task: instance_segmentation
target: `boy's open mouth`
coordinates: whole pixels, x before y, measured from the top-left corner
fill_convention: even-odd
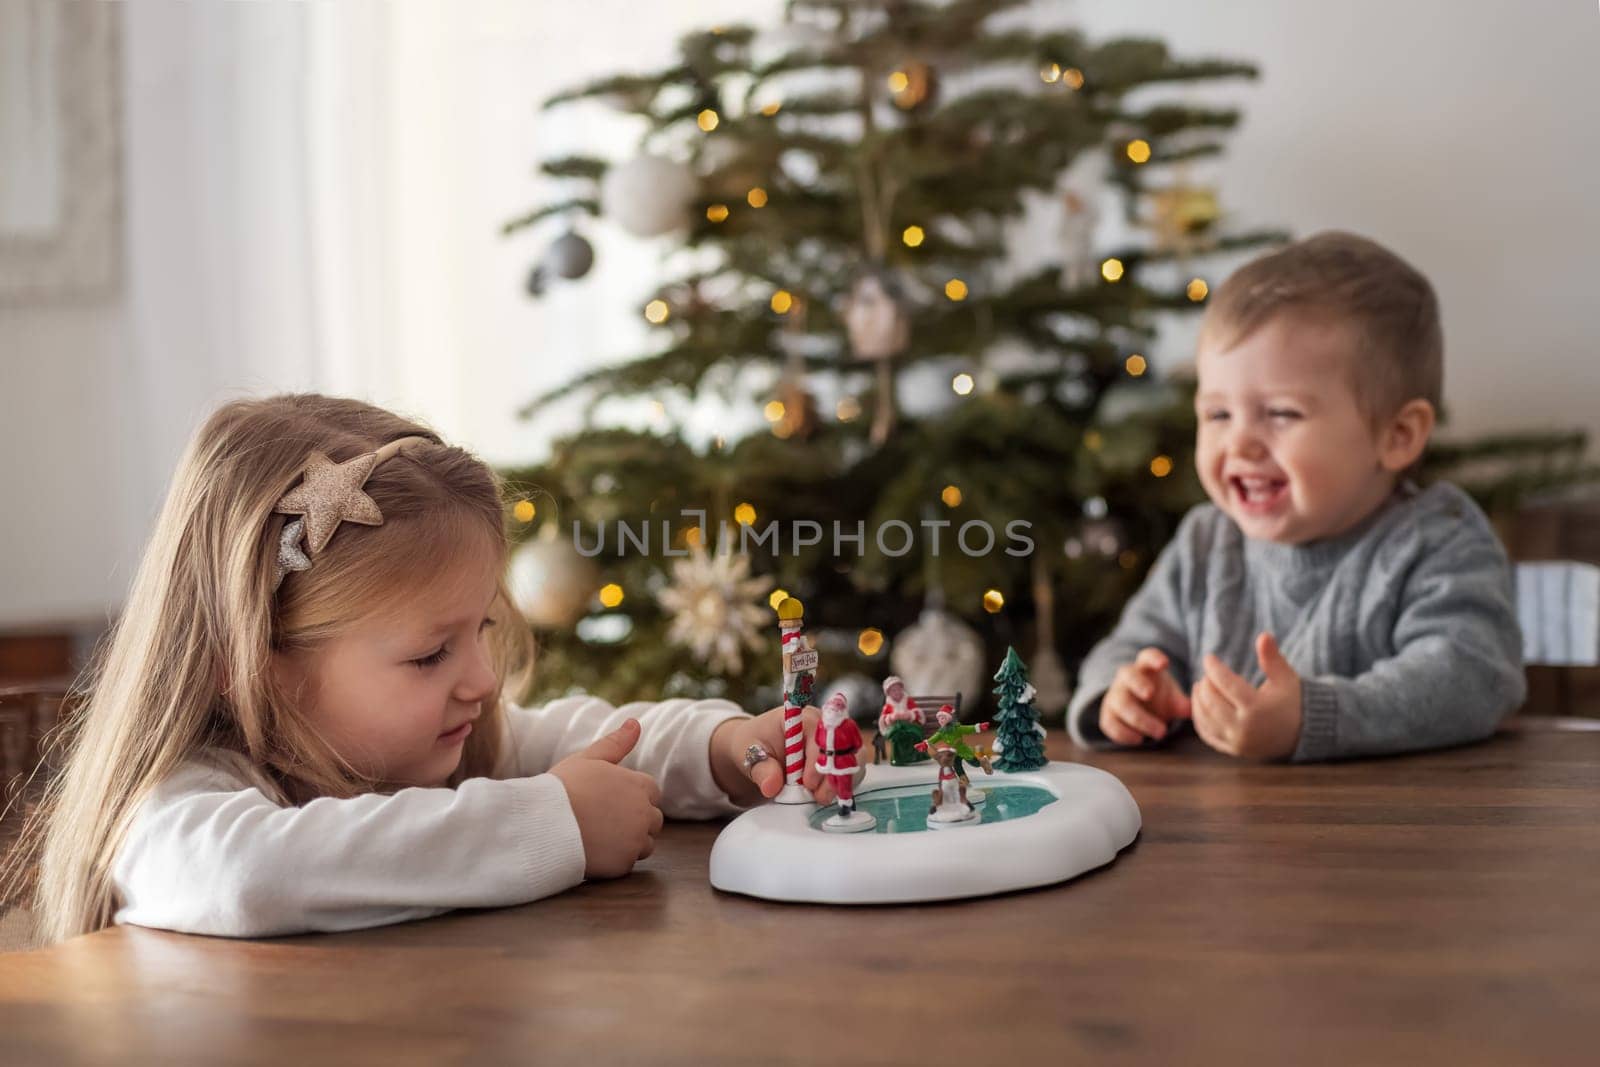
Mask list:
[[[1249,514],[1265,514],[1274,511],[1287,499],[1287,479],[1247,478],[1235,476],[1228,479],[1230,490],[1237,504]]]

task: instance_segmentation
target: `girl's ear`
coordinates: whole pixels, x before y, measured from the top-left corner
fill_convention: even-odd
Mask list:
[[[1436,411],[1428,400],[1418,398],[1407,402],[1389,421],[1379,434],[1379,460],[1384,469],[1397,473],[1410,467],[1421,455],[1436,423]]]

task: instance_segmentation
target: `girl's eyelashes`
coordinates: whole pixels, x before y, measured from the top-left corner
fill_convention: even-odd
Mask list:
[[[1297,411],[1290,409],[1269,409],[1268,414],[1271,418],[1290,420],[1301,418],[1301,414]]]
[[[447,658],[451,651],[447,643],[434,652],[426,656],[408,661],[420,669],[437,665]],[[479,633],[497,624],[494,619],[486,618],[480,624]]]
[[[420,658],[410,661],[420,668],[436,665],[444,660],[448,656],[449,652],[448,646],[442,646],[436,652]]]

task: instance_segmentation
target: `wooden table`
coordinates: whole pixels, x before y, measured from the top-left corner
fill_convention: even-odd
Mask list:
[[[767,904],[710,890],[706,863],[717,825],[674,824],[638,873],[531,905],[342,935],[240,943],[123,927],[0,961],[0,1062],[470,1062],[755,1064],[1034,1063],[1063,1052],[1085,1063],[1594,1063],[1600,1055],[1600,735],[1522,731],[1462,749],[1404,758],[1302,767],[1239,765],[1189,739],[1171,750],[1089,756],[1125,782],[1143,809],[1144,833],[1114,864],[1065,885],[961,904],[850,909]],[[1054,756],[1081,759],[1055,738]]]

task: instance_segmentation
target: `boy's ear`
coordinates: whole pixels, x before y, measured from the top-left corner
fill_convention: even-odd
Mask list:
[[[1389,472],[1400,472],[1411,466],[1421,455],[1436,424],[1436,412],[1430,401],[1418,398],[1407,402],[1381,430],[1378,444],[1380,464]]]

